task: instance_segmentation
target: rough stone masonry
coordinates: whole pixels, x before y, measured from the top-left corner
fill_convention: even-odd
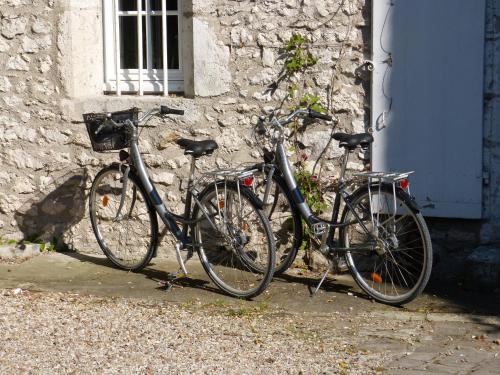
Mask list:
[[[118,110],[135,106],[147,108],[163,103],[186,110],[186,116],[158,124],[157,128],[145,130],[141,135],[141,144],[147,164],[168,205],[179,211],[182,204],[179,189],[180,180],[186,176],[188,160],[172,141],[176,136],[216,139],[221,147],[215,158],[203,160],[200,167],[232,165],[259,158],[251,131],[258,117],[278,104],[285,94],[285,88],[279,88],[272,98],[263,94],[265,89],[278,75],[282,67],[281,53],[285,41],[295,33],[300,33],[313,43],[312,51],[320,60],[308,75],[308,90],[321,96],[324,103],[331,99],[333,112],[337,114],[345,130],[364,131],[367,92],[357,72],[369,51],[369,2],[364,0],[223,0],[184,0],[184,17],[193,30],[192,48],[193,94],[164,98],[157,96],[112,96],[98,90],[81,98],[78,87],[88,81],[85,71],[101,70],[103,51],[91,45],[92,60],[85,60],[84,50],[77,59],[69,51],[80,48],[85,41],[102,37],[91,26],[103,24],[101,1],[84,2],[71,0],[2,0],[0,8],[0,237],[19,240],[36,234],[46,240],[53,239],[78,251],[98,251],[89,223],[86,196],[92,178],[101,167],[116,160],[116,154],[98,154],[92,151],[84,126],[70,121],[79,120],[82,112]],[[328,128],[315,124],[303,140],[312,161],[318,156],[327,141]],[[339,154],[332,144],[323,169],[329,175],[337,174],[333,158]],[[364,155],[356,155],[350,167],[357,169],[362,168]],[[78,19],[88,20],[88,26],[78,24]],[[159,252],[170,250],[165,244]],[[75,79],[75,71],[82,75]]]

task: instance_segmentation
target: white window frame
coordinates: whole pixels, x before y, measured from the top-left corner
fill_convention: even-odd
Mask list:
[[[162,93],[167,96],[169,92],[180,92],[184,91],[182,55],[182,40],[181,32],[182,28],[181,5],[181,0],[177,0],[177,11],[153,11],[149,9],[149,1],[145,1],[147,9],[141,10],[141,18],[138,11],[118,11],[118,0],[103,0],[104,38],[104,91],[115,93],[120,96],[122,92],[132,92],[142,95],[146,93]],[[117,60],[119,60],[119,44],[121,36],[118,32],[117,22],[120,15],[136,16],[139,18],[138,27],[141,31],[137,38],[141,41],[142,27],[142,16],[149,15],[162,16],[162,30],[165,37],[167,16],[176,15],[178,19],[178,43],[179,69],[168,69],[166,78],[163,69],[154,69],[142,66],[142,48],[147,48],[139,42],[138,54],[141,55],[139,69],[118,69]],[[146,42],[151,45],[152,41],[148,26],[146,26]],[[164,36],[163,41],[163,50],[167,51],[167,42]],[[151,62],[151,49],[149,49],[150,54],[147,60]],[[164,67],[167,60],[166,52],[164,58]],[[164,84],[165,79],[169,81],[166,88]],[[150,17],[145,17],[147,23]],[[138,7],[142,1],[138,0]],[[166,10],[165,0],[163,4]]]

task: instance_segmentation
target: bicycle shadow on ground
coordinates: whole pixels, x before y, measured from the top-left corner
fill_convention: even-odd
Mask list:
[[[227,296],[227,294],[212,285],[209,281],[197,278],[192,274],[188,277],[179,278],[172,281],[175,275],[174,273],[160,270],[155,267],[154,258],[151,264],[141,270],[133,273],[136,274],[145,276],[145,278],[157,283],[159,285],[154,289],[168,291],[173,287],[177,287],[197,289],[220,295]],[[117,267],[106,258],[75,252],[65,254],[68,256],[78,260],[81,262],[86,262],[116,270],[121,270]],[[129,271],[122,270],[122,272],[127,272]]]
[[[322,273],[308,271],[298,275],[294,274],[289,270],[285,273],[274,276],[274,280],[279,282],[301,284],[307,287],[308,290],[311,296],[316,289],[322,277]],[[329,274],[317,292],[321,291],[329,293],[347,294],[349,293],[359,298],[367,300],[371,300],[368,296],[355,290],[352,285],[345,283],[335,276],[337,275]]]
[[[58,177],[47,176],[41,187],[41,192],[37,194],[27,201],[15,212],[14,217],[20,230],[25,235],[23,240],[40,243],[51,243],[59,250],[67,250],[68,246],[65,241],[65,239],[70,230],[84,218],[85,214],[85,203],[86,199],[85,188],[88,176],[86,170],[82,168],[64,174]]]

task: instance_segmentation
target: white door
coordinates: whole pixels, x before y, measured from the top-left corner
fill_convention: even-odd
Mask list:
[[[411,191],[427,216],[466,218],[480,218],[482,213],[482,145],[483,123],[483,62],[485,18],[485,0],[373,0],[373,28],[372,33],[374,70],[372,88],[372,123],[375,140],[373,148],[373,171],[416,171],[411,180]]]

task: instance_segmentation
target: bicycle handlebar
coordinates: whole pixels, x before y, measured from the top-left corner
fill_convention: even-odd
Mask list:
[[[309,109],[309,117],[313,118],[320,119],[327,121],[332,121],[332,116],[315,111],[311,109]]]
[[[157,108],[152,109],[145,111],[143,115],[138,119],[136,126],[144,126],[153,116],[158,115],[166,115],[170,114],[175,115],[184,115],[184,110],[176,109],[163,105],[161,105],[159,109]],[[122,123],[115,122],[112,118],[112,113],[108,113],[105,120],[98,128],[95,133],[96,135],[104,129],[110,126],[113,128],[118,129],[124,126],[129,126],[133,131],[134,124],[129,119]]]
[[[176,115],[184,115],[184,110],[181,110],[167,107],[167,106],[162,105],[160,108],[160,114],[163,115],[171,114]]]
[[[284,126],[292,122],[293,119],[300,116],[306,116],[310,118],[317,119],[319,119],[327,121],[335,121],[332,116],[315,111],[311,109],[297,109],[285,118],[281,120],[277,119],[275,120],[280,124],[278,125]]]

